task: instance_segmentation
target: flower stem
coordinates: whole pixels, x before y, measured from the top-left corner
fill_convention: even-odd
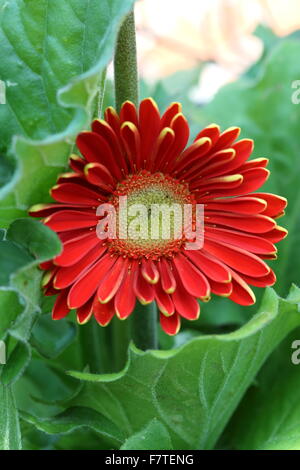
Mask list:
[[[120,29],[118,37],[114,60],[115,93],[116,106],[118,111],[120,110],[122,103],[128,100],[132,101],[137,107],[138,103],[138,75],[137,68],[136,43],[134,12],[133,11],[127,15]]]
[[[129,100],[138,106],[138,77],[136,47],[136,35],[135,28],[134,11],[131,11],[124,20],[119,32],[114,60],[115,97],[117,110],[120,111],[121,106],[125,101]],[[157,313],[155,303],[145,306],[138,303],[132,315],[131,324],[131,333],[133,341],[137,347],[144,350],[157,348]]]
[[[131,332],[133,341],[135,345],[139,348],[143,350],[152,349],[158,349],[157,330],[157,312],[156,303],[154,302],[145,306],[142,305],[138,302],[132,315]]]

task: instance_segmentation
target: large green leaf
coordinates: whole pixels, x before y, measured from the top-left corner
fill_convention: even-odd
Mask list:
[[[0,367],[1,381],[5,384],[11,383],[19,378],[27,366],[31,356],[31,349],[28,342],[33,324],[40,310],[40,303],[41,291],[40,287],[41,275],[38,265],[42,262],[52,258],[60,252],[61,244],[56,234],[36,220],[30,219],[17,219],[9,228],[6,235],[6,240],[0,242],[1,281],[0,290],[1,315],[0,320],[0,338],[8,342],[8,363]]]
[[[157,418],[165,425],[170,434],[175,449],[209,449],[213,447],[231,415],[267,357],[281,340],[292,330],[300,325],[300,317],[295,303],[279,299],[274,291],[269,289],[266,293],[259,313],[240,329],[230,334],[197,337],[178,349],[169,351],[154,351],[142,352],[131,346],[127,367],[118,374],[97,375],[79,372],[71,372],[72,376],[87,382],[83,390],[75,399],[76,405],[89,406],[104,414],[123,430],[126,436],[141,431],[152,419]]]
[[[300,330],[299,328],[292,332],[274,353],[270,357],[258,375],[255,385],[250,388],[226,430],[226,445],[236,449],[290,450],[300,450],[300,405],[299,400],[300,378],[299,350]],[[298,288],[294,288],[289,296],[290,302],[300,305],[300,292]],[[293,352],[297,361],[292,362]]]
[[[123,450],[173,450],[172,444],[169,433],[167,429],[161,422],[154,418],[147,426],[139,432],[128,438],[121,448]]]
[[[10,387],[3,386],[0,382],[0,450],[17,450],[21,449],[21,438],[20,431],[18,414],[13,393]]]
[[[4,186],[0,194],[3,198],[1,220],[4,227],[14,218],[23,214],[29,205],[43,201],[48,197],[48,189],[54,182],[57,175],[64,167],[73,144],[74,136],[88,124],[95,107],[95,98],[101,87],[104,70],[113,54],[114,45],[120,23],[133,4],[135,0],[64,0],[26,0],[13,0],[5,3],[0,10],[0,77],[8,84],[6,93],[7,103],[0,106],[0,150],[2,154],[16,155],[17,159],[15,172],[12,179]],[[7,168],[7,159],[2,158],[4,168]]]
[[[42,420],[37,418],[36,417],[25,412],[22,413],[22,418],[28,422],[35,425],[40,430],[50,434],[65,434],[84,427],[90,428],[115,445],[120,445],[123,438],[122,434],[114,423],[101,414],[91,409],[83,407],[73,407],[57,416]]]

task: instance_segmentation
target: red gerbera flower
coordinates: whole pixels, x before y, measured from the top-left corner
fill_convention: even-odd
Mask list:
[[[201,131],[190,146],[186,147],[189,139],[189,127],[178,103],[171,104],[162,117],[153,99],[142,100],[138,112],[131,102],[124,102],[119,116],[111,106],[105,111],[105,120],[94,120],[91,131],[79,133],[76,143],[83,157],[72,155],[69,162],[73,172],[62,174],[50,192],[57,204],[36,205],[29,211],[32,216],[43,217],[43,223],[58,233],[63,245],[63,252],[50,262],[43,263],[41,267],[46,270],[43,282],[46,296],[58,294],[53,310],[53,319],[60,319],[76,308],[78,323],[85,323],[93,314],[100,325],[106,326],[115,314],[123,320],[133,312],[137,298],[143,305],[155,301],[159,309],[161,326],[167,334],[176,334],[179,330],[181,317],[191,320],[197,319],[200,312],[199,300],[208,301],[211,293],[227,297],[243,306],[255,303],[255,297],[249,285],[262,287],[274,285],[276,275],[262,259],[274,259],[276,255],[275,243],[284,238],[287,232],[276,224],[274,219],[282,215],[286,204],[286,199],[273,194],[255,193],[268,178],[267,159],[263,158],[247,161],[253,150],[253,140],[247,139],[237,140],[240,128],[232,127],[221,133],[218,125],[212,124]],[[95,210],[100,203],[109,202],[118,209],[117,198],[122,195],[127,197],[129,203],[142,202],[147,205],[154,202],[199,203],[204,205],[205,226],[204,245],[200,250],[185,250],[186,239],[152,240],[118,239],[100,240],[95,232],[99,219]]]

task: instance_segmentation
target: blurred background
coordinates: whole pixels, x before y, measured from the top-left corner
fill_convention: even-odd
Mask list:
[[[193,91],[193,97],[196,101],[205,102],[210,99],[222,85],[235,80],[262,56],[264,49],[263,39],[254,34],[258,27],[262,25],[279,37],[287,36],[300,29],[300,0],[211,0],[207,1],[191,0],[139,0],[136,5],[136,17],[139,64],[141,76],[152,82],[172,74],[178,71],[192,68],[201,63],[205,63],[200,78]]]

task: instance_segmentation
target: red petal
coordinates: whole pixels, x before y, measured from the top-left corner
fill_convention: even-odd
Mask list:
[[[30,216],[37,217],[47,217],[52,214],[60,210],[71,209],[81,209],[82,211],[82,205],[64,204],[36,204],[30,208],[28,212]]]
[[[194,264],[207,276],[212,280],[219,282],[223,282],[227,283],[231,280],[230,269],[220,261],[210,254],[202,250],[198,251],[186,250],[185,254],[189,257]]]
[[[175,308],[174,310],[174,305],[170,295],[169,295],[162,289],[161,284],[162,283],[157,283],[159,284],[156,284],[154,289],[155,291],[155,298],[158,308],[160,312],[167,316],[174,314]]]
[[[90,163],[84,167],[84,173],[89,183],[98,186],[102,189],[106,191],[111,192],[112,188],[115,186],[113,177],[106,167],[98,163]]]
[[[265,287],[274,285],[276,281],[276,277],[274,272],[271,269],[270,272],[265,276],[257,278],[255,278],[248,276],[244,275],[242,276],[244,280],[246,283],[256,287]]]
[[[210,287],[206,277],[197,269],[195,265],[188,260],[185,255],[179,254],[173,257],[173,262],[175,265],[180,278],[186,291],[191,295],[198,298],[205,299],[210,296]]]
[[[118,138],[116,133],[110,125],[104,120],[96,119],[92,124],[92,130],[97,133],[101,135],[107,142],[112,150],[114,157],[118,163],[121,169],[127,174],[128,172],[128,167]],[[118,125],[118,136],[119,134],[119,123]]]
[[[159,272],[155,263],[151,260],[147,260],[143,259],[142,262],[141,268],[141,272],[146,281],[152,284],[156,284],[158,282],[159,278]]]
[[[222,176],[214,178],[207,178],[209,179],[204,178],[203,181],[201,179],[194,183],[190,185],[190,190],[196,190],[196,192],[204,193],[208,192],[213,194],[221,189],[225,191],[231,190],[238,187],[242,184],[243,180],[243,176],[239,174],[232,175]]]
[[[250,193],[260,188],[265,182],[268,178],[270,173],[267,169],[263,168],[254,168],[244,171],[240,171],[243,177],[243,181],[238,187],[234,188],[223,189],[222,191],[216,191],[218,190],[211,191],[209,195],[202,197],[202,202],[206,202],[206,200],[219,197],[238,196]]]
[[[110,106],[105,111],[104,116],[107,123],[108,123],[115,133],[117,137],[119,137],[120,125],[120,119],[118,115],[118,114],[114,108]]]
[[[200,306],[196,299],[186,291],[186,290],[177,274],[175,274],[176,284],[177,284],[175,292],[171,295],[176,311],[183,317],[189,320],[195,320],[199,317],[200,313]]]
[[[64,203],[79,204],[97,206],[101,200],[102,201],[106,199],[99,193],[95,191],[90,190],[80,185],[77,184],[67,183],[64,184],[56,185],[51,189],[50,194],[56,201]]]
[[[67,316],[70,310],[67,303],[67,298],[69,290],[70,289],[65,289],[59,293],[56,299],[52,312],[52,316],[53,320],[59,320]]]
[[[184,174],[184,170],[191,167],[192,162],[197,161],[202,157],[207,154],[210,149],[212,144],[211,140],[207,137],[203,137],[195,142],[184,151],[178,159],[177,162],[175,161],[174,165],[169,167],[176,174]]]
[[[120,114],[121,128],[123,123],[127,121],[133,123],[136,127],[138,126],[138,122],[137,111],[135,105],[130,101],[128,100],[123,103],[120,112]]]
[[[100,325],[104,327],[108,325],[115,314],[114,306],[114,302],[112,301],[106,304],[101,304],[96,297],[93,304],[92,310],[96,320]]]
[[[288,231],[282,227],[276,225],[272,230],[266,233],[264,233],[264,238],[274,243],[276,243],[280,241],[286,237],[288,233]]]
[[[255,296],[253,292],[247,284],[243,279],[241,279],[243,278],[233,271],[232,272],[232,283],[233,289],[232,293],[229,297],[231,300],[238,304],[245,306],[253,305],[256,301],[256,300]]]
[[[136,270],[134,281],[134,291],[136,296],[140,302],[144,305],[151,303],[154,299],[154,290],[153,285],[146,281],[142,275],[141,271],[139,266]]]
[[[106,275],[101,282],[97,292],[97,297],[101,303],[106,303],[110,301],[114,296],[118,290],[123,280],[126,271],[128,267],[128,260],[125,260],[121,257],[119,257],[116,262],[110,270]]]
[[[241,129],[238,127],[230,127],[220,134],[220,136],[214,148],[214,152],[215,151],[230,147],[233,143],[238,137],[240,133]]]
[[[179,113],[181,113],[181,108],[182,110],[181,104],[177,102],[173,102],[175,103],[171,103],[162,116],[161,121],[161,129],[166,128],[164,127],[169,127],[174,117]]]
[[[84,156],[88,162],[92,163],[97,162],[103,164],[117,179],[121,179],[122,175],[121,171],[115,159],[112,151],[109,145],[104,138],[100,135],[94,132],[82,132],[77,136],[76,143],[80,151]]]
[[[51,215],[44,220],[44,224],[46,225],[56,232],[74,230],[83,228],[92,227],[96,225],[98,221],[95,211],[90,211],[86,210],[85,212],[72,210],[62,210]]]
[[[121,138],[127,155],[130,163],[131,169],[134,171],[141,169],[141,141],[138,129],[132,122],[124,122],[121,127]]]
[[[160,317],[160,322],[161,326],[165,333],[169,335],[175,335],[179,332],[180,328],[180,319],[179,315],[175,312],[172,316],[168,317],[164,315],[161,312]]]
[[[76,313],[77,315],[77,322],[81,325],[82,325],[88,322],[92,315],[92,307],[94,299],[92,297],[88,302],[79,308],[78,308]]]
[[[111,256],[110,254],[106,254],[79,278],[72,287],[69,293],[68,298],[68,303],[70,308],[78,308],[85,304],[93,295],[97,289],[98,286],[101,279],[105,274],[112,266],[115,262],[116,258]]]
[[[277,251],[275,246],[270,242],[261,237],[254,236],[236,231],[214,227],[206,227],[205,231],[207,239],[217,240],[227,244],[237,246],[245,250],[250,251],[254,253],[267,254],[273,254]]]
[[[216,295],[224,297],[229,297],[227,296],[231,295],[233,287],[231,282],[227,283],[221,283],[213,281],[210,281],[211,292]]]
[[[72,266],[58,268],[58,270],[54,280],[54,287],[58,289],[62,289],[67,287],[74,283],[78,278],[81,275],[96,261],[105,253],[106,248],[105,248],[100,241],[98,246],[97,246],[88,253],[84,255],[82,259],[75,264],[71,265]]]
[[[211,124],[202,130],[200,132],[196,137],[194,141],[196,141],[204,137],[207,137],[211,140],[212,144],[213,147],[219,138],[220,134],[220,127],[216,124],[212,123],[214,124]]]
[[[131,314],[134,309],[136,301],[136,298],[133,287],[133,283],[135,274],[135,271],[138,267],[136,261],[132,265],[130,270],[127,270],[122,283],[114,299],[114,305],[117,316],[121,319],[125,319]]]
[[[242,214],[256,214],[261,213],[265,210],[266,206],[266,202],[257,195],[255,193],[254,197],[250,196],[246,197],[241,197],[229,199],[219,199],[210,201],[205,205],[208,210],[222,211],[229,212],[234,212]]]
[[[75,172],[80,174],[81,172],[82,174],[84,166],[86,163],[84,159],[83,159],[79,156],[75,154],[72,154],[69,159],[69,165]]]
[[[162,258],[159,262],[158,264],[160,275],[162,287],[165,292],[169,294],[174,292],[176,287],[176,282],[174,276],[172,272],[172,269],[169,263],[166,259]]]
[[[158,108],[156,104],[152,98],[148,98],[141,101],[139,109],[139,128],[141,139],[142,144],[141,149],[141,157],[142,167],[145,168],[150,169],[151,167],[149,160],[153,150],[155,142],[159,134],[160,130],[160,114]]]
[[[224,262],[229,266],[244,274],[257,277],[263,276],[269,273],[270,269],[260,258],[253,254],[239,248],[227,245],[224,243],[205,240],[204,244],[204,248],[210,253],[218,258]]]
[[[268,216],[270,217],[274,217],[281,213],[286,208],[287,204],[287,199],[283,197],[272,194],[264,193],[255,193],[254,196],[259,198],[265,201],[267,205],[267,206],[264,211],[263,214]]]
[[[61,266],[65,267],[74,265],[76,263],[86,255],[90,250],[94,248],[99,244],[99,240],[94,232],[92,232],[76,238],[65,243],[64,244],[62,253],[55,258],[54,257],[54,262],[57,266]],[[106,247],[99,249],[99,256],[106,248]]]
[[[153,153],[152,161],[151,165],[151,169],[155,168],[156,169],[158,165],[165,161],[175,139],[175,134],[173,130],[167,127],[160,132],[160,133],[157,139]]]
[[[276,226],[276,222],[272,219],[266,216],[258,214],[259,215],[245,216],[237,214],[226,213],[222,213],[215,211],[205,211],[205,219],[206,223],[223,225],[229,227],[243,231],[251,233],[263,233],[267,232],[271,230]]]

